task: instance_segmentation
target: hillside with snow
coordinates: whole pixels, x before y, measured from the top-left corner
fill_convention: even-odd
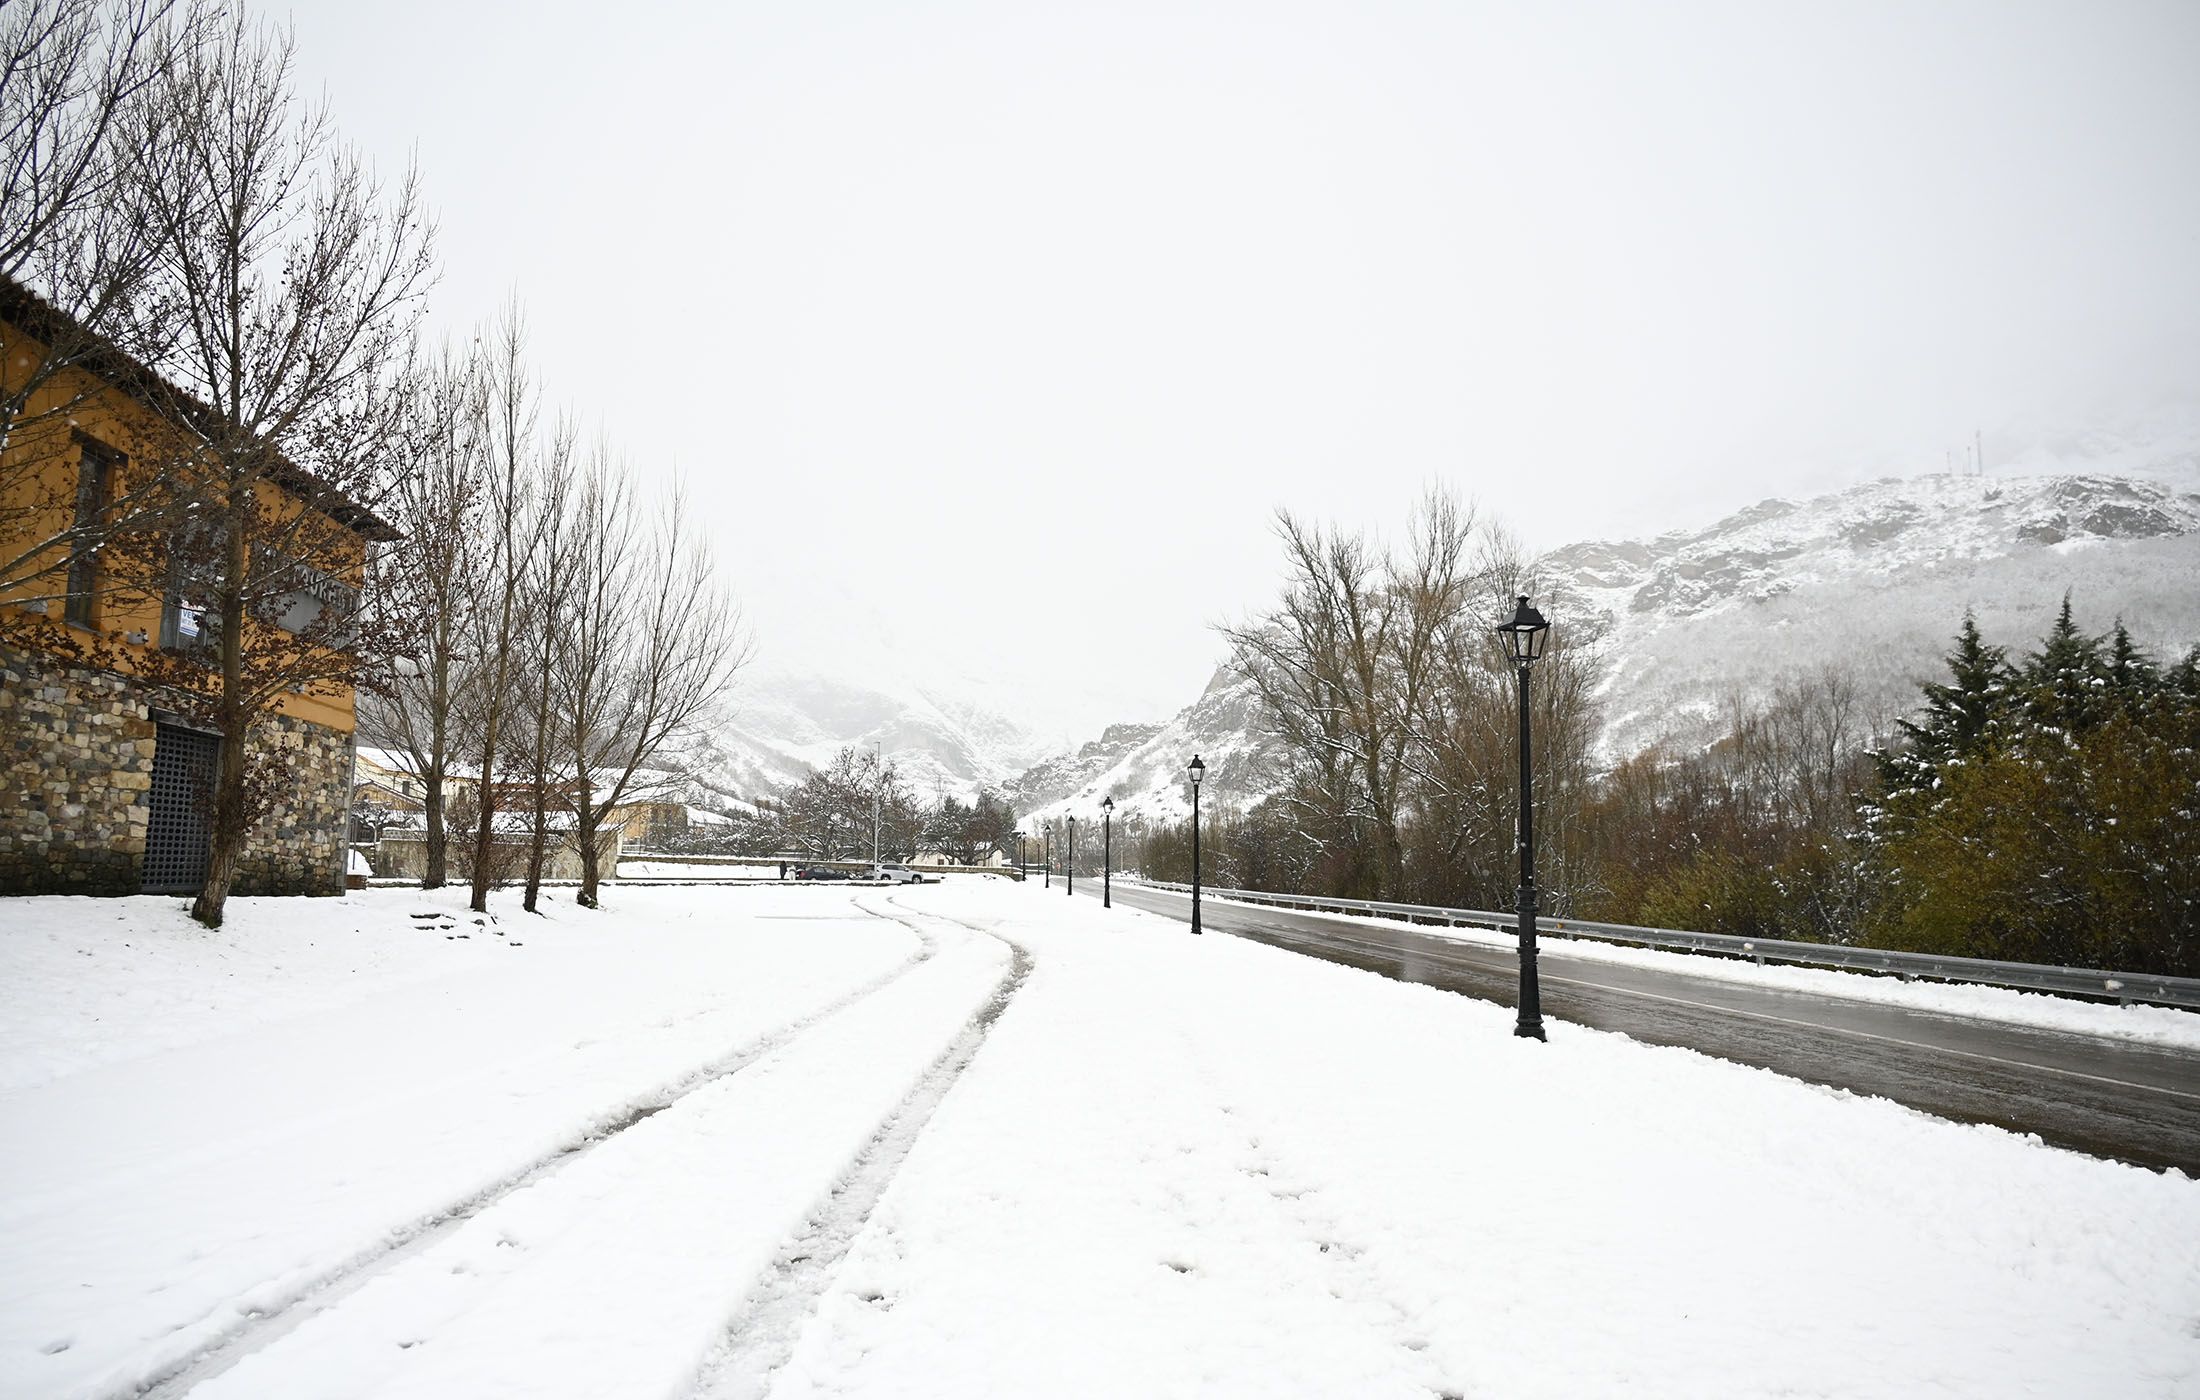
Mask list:
[[[1090,812],[1104,796],[1114,798],[1120,816],[1176,820],[1189,814],[1191,800],[1185,768],[1195,754],[1207,765],[1203,801],[1234,807],[1248,806],[1273,788],[1263,758],[1259,702],[1249,683],[1226,668],[1218,669],[1200,698],[1162,725],[1117,725],[1073,754],[1058,757],[1023,774],[1005,791],[1017,813],[1044,819],[1060,811]]]
[[[711,733],[690,760],[708,791],[747,798],[802,781],[811,771],[829,764],[840,749],[879,750],[927,802],[944,793],[967,800],[982,787],[1000,787],[1059,747],[1060,740],[1038,732],[965,691],[885,669],[866,676],[762,664],[741,675],[729,718]]]
[[[1601,757],[1614,762],[1659,742],[1699,744],[1715,733],[1723,704],[1764,697],[1785,680],[1831,664],[1847,670],[1867,711],[1886,719],[1914,704],[1917,681],[1931,677],[1966,608],[1974,611],[1989,640],[2019,651],[2035,643],[2067,591],[2082,626],[2104,632],[2120,618],[2144,645],[2169,658],[2200,641],[2200,423],[2178,419],[2082,433],[2003,432],[1985,439],[1994,473],[1895,476],[1804,499],[1768,498],[1707,525],[1642,538],[1577,542],[1545,555],[1538,594],[1556,627],[1599,634],[1606,672]],[[744,799],[799,781],[845,747],[881,750],[926,801],[997,787],[1023,816],[1090,810],[1112,795],[1121,814],[1175,818],[1189,809],[1182,767],[1197,752],[1209,762],[1208,801],[1247,806],[1270,790],[1257,701],[1244,681],[1221,667],[1195,700],[1162,723],[1103,692],[1080,696],[1077,713],[1118,716],[1081,744],[1030,719],[1062,712],[1062,698],[982,661],[956,665],[924,635],[874,622],[851,632],[776,632],[739,683],[728,715],[694,757],[706,791]]]
[[[2018,652],[2037,641],[2067,593],[2081,626],[2100,633],[2121,619],[2142,645],[2172,656],[2200,641],[2200,497],[2162,482],[2101,474],[2017,478],[1937,475],[1872,483],[1804,502],[1769,499],[1698,531],[1669,533],[1646,541],[1584,543],[1559,549],[1543,561],[1554,626],[1578,615],[1605,631],[1603,757],[1616,761],[1664,739],[1687,744],[1710,737],[1724,701],[1764,696],[1785,679],[1829,664],[1849,671],[1868,710],[1892,715],[1914,705],[1917,681],[1938,676],[1939,660],[1968,608],[1989,640]]]
[[[1579,542],[1544,556],[1538,598],[1557,629],[1587,628],[1602,638],[1603,760],[1618,761],[1660,742],[1688,745],[1715,737],[1723,706],[1765,698],[1782,683],[1831,665],[1850,674],[1866,714],[1888,720],[1915,705],[1919,680],[1937,678],[1943,654],[1968,608],[1990,641],[2020,653],[2043,634],[2067,592],[2081,626],[2103,633],[2120,619],[2142,645],[2169,659],[2200,643],[2200,455],[2145,457],[2150,474],[1936,475],[1880,480],[1804,501],[1770,498],[1705,527],[1636,540]],[[1118,726],[1075,754],[1024,773],[1012,789],[1021,812],[1088,811],[1109,795],[1123,812],[1176,818],[1189,806],[1181,769],[1195,751],[1211,764],[1210,800],[1246,806],[1267,792],[1257,703],[1247,684],[1224,669],[1199,699],[1163,726]]]

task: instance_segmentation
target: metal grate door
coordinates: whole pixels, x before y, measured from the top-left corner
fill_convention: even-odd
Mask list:
[[[209,847],[209,818],[221,741],[218,736],[159,723],[153,765],[146,847],[142,867],[142,891],[149,893],[190,892],[202,887],[207,868]]]

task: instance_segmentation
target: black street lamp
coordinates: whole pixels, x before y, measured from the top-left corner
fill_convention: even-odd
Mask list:
[[[1201,886],[1199,817],[1199,798],[1200,786],[1205,773],[1205,765],[1196,753],[1187,769],[1193,792],[1192,850],[1193,865],[1191,931],[1195,935],[1202,933],[1200,896]]]
[[[1076,818],[1072,815],[1067,818],[1068,834],[1068,850],[1065,862],[1066,882],[1066,891],[1072,898],[1074,894],[1074,871]]]
[[[1042,847],[1043,863],[1045,867],[1044,888],[1051,889],[1052,858],[1051,845],[1051,835],[1052,827],[1050,822],[1042,828]]]
[[[1101,804],[1104,820],[1103,897],[1103,908],[1111,908],[1112,868],[1112,812],[1114,804],[1111,796],[1105,798]]]
[[[1517,927],[1520,967],[1520,985],[1515,1036],[1544,1040],[1537,968],[1537,905],[1533,866],[1532,789],[1530,733],[1529,678],[1531,669],[1544,653],[1550,625],[1525,596],[1518,596],[1515,616],[1494,628],[1506,645],[1518,679],[1519,715],[1519,780]]]

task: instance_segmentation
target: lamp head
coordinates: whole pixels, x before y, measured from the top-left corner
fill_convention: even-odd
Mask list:
[[[1502,622],[1494,629],[1504,641],[1510,658],[1515,665],[1522,668],[1530,667],[1544,655],[1550,624],[1531,604],[1528,596],[1518,596],[1515,614],[1509,620]]]
[[[1202,781],[1205,773],[1205,766],[1201,758],[1196,753],[1188,767],[1188,774],[1192,785],[1197,788]]]

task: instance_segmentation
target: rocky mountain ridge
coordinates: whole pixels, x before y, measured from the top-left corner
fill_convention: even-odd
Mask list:
[[[1189,814],[1191,798],[1185,769],[1193,756],[1200,756],[1207,769],[1203,799],[1231,806],[1247,806],[1273,788],[1262,759],[1264,743],[1259,702],[1249,682],[1226,668],[1217,669],[1201,697],[1162,725],[1112,725],[1100,738],[1083,746],[1072,762],[1042,765],[1018,777],[1005,792],[1017,813],[1043,820],[1065,810],[1089,814],[1103,797],[1114,797],[1120,816],[1175,820]]]
[[[1967,609],[1991,640],[2020,649],[2036,639],[2067,592],[2085,626],[2104,631],[2120,617],[2145,646],[2179,653],[2200,636],[2200,496],[2161,481],[2110,475],[2062,474],[2019,478],[1943,475],[1878,481],[1802,502],[1768,499],[1699,531],[1671,532],[1647,541],[1582,543],[1555,551],[1542,562],[1555,620],[1574,610],[1604,632],[1606,724],[1599,749],[1611,761],[1658,742],[1695,742],[1711,737],[1722,703],[1764,693],[1799,671],[1836,664],[1852,674],[1864,704],[1891,717],[1914,701],[1916,680],[1930,675]]]
[[[1583,542],[1553,551],[1541,561],[1539,597],[1556,627],[1588,627],[1601,638],[1606,716],[1599,754],[1613,762],[1658,743],[1692,744],[1716,737],[1722,706],[1761,697],[1800,673],[1831,665],[1847,671],[1868,714],[1886,721],[1914,705],[1917,681],[1931,676],[1967,608],[1991,640],[2019,651],[2038,639],[2067,591],[2083,626],[2104,631],[2120,617],[2143,646],[2174,656],[2200,641],[2200,492],[2200,458],[2180,480],[2076,472],[2020,477],[1946,474],[1881,480],[1802,501],[1770,498],[1704,527],[1640,540]],[[1196,751],[1210,763],[1209,799],[1244,806],[1268,792],[1257,703],[1247,683],[1224,669],[1196,702],[1162,726],[1116,726],[1074,756],[1028,770],[1010,787],[1020,813],[1087,812],[1112,795],[1120,812],[1178,818],[1189,806],[1181,766]]]

